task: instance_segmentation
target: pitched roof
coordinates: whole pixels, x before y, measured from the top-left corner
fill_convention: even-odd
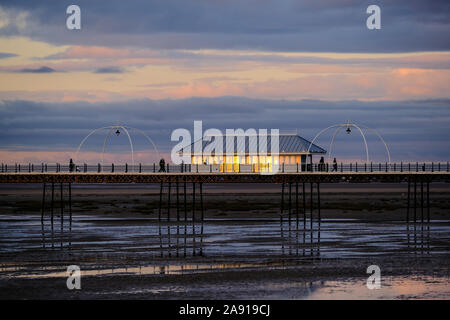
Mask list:
[[[279,153],[306,153],[311,142],[297,135],[293,134],[279,134]],[[249,153],[249,150],[258,150],[259,139],[252,139],[247,135],[243,136],[233,135],[234,148],[233,149],[236,153],[236,150],[245,150],[245,153]],[[310,153],[326,153],[326,150],[320,147],[315,144],[311,144]],[[202,151],[204,151],[207,146],[214,142],[215,136],[212,136],[211,141],[202,140]],[[271,136],[267,134],[267,153],[271,153]],[[230,138],[223,135],[223,153],[226,153],[226,140]],[[191,149],[191,153],[194,153],[194,143],[186,148],[183,148],[183,151]],[[245,144],[243,147],[243,143]]]

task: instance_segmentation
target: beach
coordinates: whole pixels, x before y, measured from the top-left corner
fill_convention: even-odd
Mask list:
[[[72,221],[68,216],[68,205],[65,201],[62,220],[59,202],[59,189],[56,187],[54,215],[52,226],[48,197],[43,224],[41,218],[42,185],[4,185],[0,186],[0,295],[3,299],[312,299],[448,299],[450,295],[449,275],[450,211],[449,187],[444,184],[432,184],[430,190],[431,222],[427,223],[425,211],[423,224],[420,204],[416,211],[417,222],[405,223],[407,186],[392,184],[345,184],[321,186],[321,222],[317,221],[317,207],[311,223],[309,210],[304,218],[302,208],[296,211],[296,198],[291,196],[291,215],[287,203],[280,218],[280,185],[220,184],[203,186],[204,222],[200,221],[200,207],[198,195],[196,199],[196,221],[192,221],[192,189],[187,187],[187,204],[188,212],[184,213],[183,196],[179,195],[179,205],[177,211],[175,186],[172,186],[170,221],[167,221],[167,193],[163,199],[162,221],[158,221],[159,199],[159,185],[72,185]],[[366,285],[369,265],[377,265],[381,268],[382,289],[370,290]],[[68,290],[66,284],[70,264],[81,268],[81,290]],[[310,199],[307,193],[307,207]],[[313,207],[317,205],[315,197]]]

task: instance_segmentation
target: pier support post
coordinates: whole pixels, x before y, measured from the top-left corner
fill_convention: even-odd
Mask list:
[[[415,176],[414,183],[414,201],[413,199],[414,205],[414,223],[416,223],[417,217],[417,187],[417,179]]]
[[[306,229],[306,197],[305,182],[302,182],[302,193],[303,211],[303,215],[304,229]]]
[[[282,181],[281,198],[281,204],[280,219],[280,223],[282,223],[284,210],[284,190],[285,188],[284,181]]]
[[[424,221],[424,188],[423,181],[420,182],[421,194],[421,223],[425,222]]]
[[[51,223],[53,227],[54,213],[54,182],[52,182],[51,187]]]
[[[45,205],[46,186],[46,184],[44,181],[43,186],[43,194],[42,198],[41,215],[41,223],[45,222],[44,221]]]
[[[291,202],[292,188],[292,184],[293,183],[289,182],[289,191],[288,202],[289,200],[288,207],[288,217],[289,227],[291,223]]]
[[[158,221],[161,221],[161,215],[162,207],[162,203],[163,187],[163,183],[161,180],[160,187],[160,191],[159,204]]]
[[[318,220],[320,224],[321,218],[321,209],[320,188],[320,184],[318,181],[317,186],[317,192],[318,208]]]
[[[311,182],[310,185],[310,211],[311,209],[310,216],[310,227],[312,231],[313,225],[313,182]]]
[[[184,220],[186,223],[187,219],[187,190],[186,177],[184,177],[184,187],[183,185],[184,193]]]
[[[299,207],[298,198],[299,194],[298,189],[298,182],[296,182],[295,201],[296,211],[295,209],[296,217],[296,221],[297,235],[298,233],[299,216]]]
[[[430,194],[429,187],[430,183],[431,182],[427,181],[426,191],[427,195],[426,197],[427,197],[427,221],[429,224],[430,220]]]
[[[200,196],[201,212],[201,216],[202,226],[203,224],[204,218],[204,214],[203,197],[203,193],[202,182],[199,183],[200,191]]]
[[[410,209],[410,201],[411,185],[411,181],[410,177],[408,177],[407,200],[407,207],[406,222],[409,223]]]
[[[70,182],[68,186],[69,190],[69,229],[71,232],[72,218],[72,195],[71,184]]]
[[[177,177],[176,186],[176,207],[177,217],[177,221],[181,220],[180,219],[179,201],[179,184],[178,179]]]
[[[168,195],[167,210],[168,210],[167,213],[167,221],[170,221],[170,216],[171,204],[170,200],[171,194],[171,182],[169,182],[168,185]]]
[[[193,184],[193,196],[192,213],[192,221],[195,222],[195,209],[196,205],[195,207],[196,197],[196,185],[194,181]]]
[[[64,216],[64,208],[63,191],[63,184],[61,181],[60,186],[60,207],[61,205],[60,212],[61,216],[60,218],[61,226],[61,230],[63,230]]]

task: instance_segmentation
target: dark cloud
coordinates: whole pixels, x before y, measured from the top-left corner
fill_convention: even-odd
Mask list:
[[[213,128],[224,130],[228,128],[278,128],[284,131],[298,131],[300,135],[311,140],[319,130],[337,123],[344,123],[349,119],[355,122],[378,130],[390,146],[392,158],[397,161],[418,160],[447,160],[450,156],[450,144],[448,140],[450,124],[450,100],[361,102],[362,101],[346,101],[334,102],[307,100],[295,101],[263,100],[233,97],[193,98],[181,100],[133,100],[117,103],[90,103],[84,102],[62,103],[39,103],[28,101],[3,101],[0,105],[0,124],[3,130],[0,140],[3,149],[18,150],[61,150],[72,153],[81,141],[92,129],[111,125],[120,124],[141,129],[154,139],[160,149],[167,151],[175,144],[169,140],[172,131],[177,128],[193,130],[193,120],[203,120],[204,129]],[[353,135],[341,134],[337,136],[334,154],[341,159],[359,157],[364,158],[362,139],[356,130]],[[368,138],[371,158],[384,161],[386,156],[383,147],[375,135],[368,133]],[[106,131],[101,134],[93,135],[86,146],[88,150],[100,151]],[[328,149],[333,129],[318,139],[318,145]],[[149,148],[145,139],[139,142],[138,135],[133,138],[136,142],[136,150]],[[126,152],[128,148],[126,137],[121,137],[123,144],[115,150]]]
[[[41,66],[43,67],[35,68],[25,68],[18,71],[18,72],[23,73],[49,73],[58,72],[54,69],[46,66]]]
[[[117,67],[101,67],[103,68],[99,68],[93,72],[95,73],[102,74],[118,73],[122,73],[125,71],[121,68]]]
[[[7,53],[0,52],[0,59],[4,59],[12,57],[14,57],[18,56],[17,54]]]
[[[242,0],[217,1],[203,0],[186,0],[181,2],[177,0],[135,0],[132,5],[123,0],[99,1],[80,0],[76,3],[81,7],[82,17],[82,30],[74,32],[67,30],[65,26],[65,10],[68,4],[61,1],[47,1],[37,4],[32,0],[15,1],[4,0],[1,5],[6,9],[31,11],[29,22],[37,26],[21,29],[6,27],[0,30],[0,34],[22,34],[60,44],[116,45],[130,45],[142,47],[189,49],[215,48],[224,49],[262,49],[276,51],[378,52],[442,51],[450,49],[449,26],[450,1],[444,0],[425,1],[421,0],[333,1],[329,0],[315,1],[311,0],[301,1],[282,0],[278,1]],[[366,30],[366,9],[371,3],[381,6],[382,22],[382,29],[374,31]]]

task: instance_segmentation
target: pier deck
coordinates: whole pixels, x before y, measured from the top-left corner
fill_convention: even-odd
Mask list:
[[[86,173],[82,173],[78,172],[74,173],[60,172],[56,173],[38,173],[34,172],[30,173],[0,173],[0,183],[117,183],[159,183],[178,182],[211,183],[293,183],[297,182],[314,183],[339,183],[343,182],[358,183],[367,183],[371,182],[388,183],[399,183],[411,181],[426,182],[450,182],[450,172],[405,172],[313,172],[291,173],[264,174],[258,173],[193,173],[189,172],[179,173],[94,173],[90,172]]]

